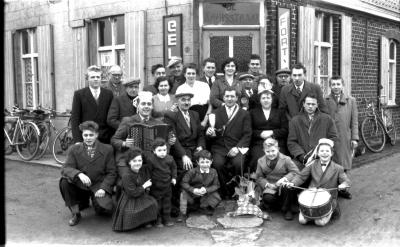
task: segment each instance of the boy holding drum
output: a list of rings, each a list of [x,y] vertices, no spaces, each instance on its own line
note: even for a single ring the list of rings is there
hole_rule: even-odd
[[[286,183],[287,187],[298,186],[304,183],[307,179],[311,177],[311,181],[309,186],[309,190],[302,192],[299,197],[300,210],[299,217],[299,224],[305,224],[309,221],[314,220],[316,225],[323,226],[327,224],[330,220],[334,211],[340,217],[340,209],[337,202],[338,190],[345,190],[350,187],[350,181],[344,171],[343,167],[331,160],[333,153],[333,148],[334,144],[332,140],[324,138],[319,140],[317,148],[317,156],[320,158],[315,160],[311,164],[303,169],[300,174],[294,177],[291,182]],[[305,202],[309,201],[311,204],[309,210],[307,210],[307,205],[303,205],[302,198],[307,196],[308,193],[311,198],[304,198]],[[327,203],[321,202],[327,193],[328,190],[331,196],[327,195]],[[314,206],[320,202],[322,206],[319,208],[315,208]]]

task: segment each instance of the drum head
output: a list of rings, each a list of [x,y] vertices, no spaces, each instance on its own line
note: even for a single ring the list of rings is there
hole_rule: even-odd
[[[318,206],[323,205],[330,201],[331,197],[331,194],[327,191],[324,189],[320,188],[316,190],[304,190],[304,191],[300,193],[298,200],[299,204],[309,207],[314,207]]]

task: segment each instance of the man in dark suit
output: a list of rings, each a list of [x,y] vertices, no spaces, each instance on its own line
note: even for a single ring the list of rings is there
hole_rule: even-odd
[[[109,109],[107,118],[107,122],[109,126],[116,130],[121,122],[122,118],[130,116],[135,115],[137,110],[136,107],[137,102],[136,102],[138,94],[139,89],[140,79],[127,79],[122,83],[125,88],[126,92],[119,96],[114,98]]]
[[[211,150],[213,154],[213,167],[217,170],[221,187],[221,196],[230,197],[233,191],[228,191],[226,184],[232,177],[234,175],[240,175],[242,170],[243,161],[244,159],[243,155],[239,150],[239,148],[249,148],[252,133],[251,124],[251,120],[249,112],[241,109],[237,103],[240,93],[233,87],[227,87],[224,92],[223,101],[224,99],[224,105],[215,110],[210,118],[210,125],[205,134],[212,139],[212,143]],[[215,124],[212,122],[215,115]]]
[[[216,70],[216,60],[212,58],[208,58],[204,60],[202,64],[204,74],[199,80],[207,83],[211,90],[212,85],[216,79],[216,74],[215,76]]]
[[[291,78],[293,83],[285,86],[281,89],[279,103],[279,108],[283,109],[286,113],[288,120],[292,119],[294,116],[298,115],[303,105],[303,102],[305,98],[309,93],[313,93],[317,97],[319,110],[323,112],[328,113],[328,111],[323,95],[322,91],[319,85],[305,81],[306,68],[301,63],[294,65],[291,71]]]
[[[97,214],[111,214],[113,206],[111,195],[116,178],[116,171],[113,148],[109,145],[97,141],[98,133],[98,125],[92,121],[86,121],[79,125],[84,141],[71,146],[69,150],[66,162],[61,171],[62,177],[59,183],[61,193],[66,205],[72,211],[72,217],[69,221],[69,225],[73,226],[79,223],[81,216],[80,211],[89,206],[89,198],[91,198],[93,206]]]
[[[74,142],[82,142],[82,134],[79,128],[79,124],[85,121],[91,120],[95,122],[99,125],[99,135],[98,140],[104,143],[110,143],[110,139],[113,134],[113,129],[107,125],[107,116],[109,108],[113,99],[113,94],[110,90],[100,87],[101,81],[101,69],[97,66],[90,66],[87,70],[86,76],[89,86],[79,90],[75,91],[73,98],[71,119],[72,131]]]

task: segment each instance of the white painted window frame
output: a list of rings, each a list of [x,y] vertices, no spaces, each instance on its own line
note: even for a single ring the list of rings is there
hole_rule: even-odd
[[[111,51],[111,59],[110,64],[112,65],[116,65],[117,63],[117,51],[120,50],[125,50],[125,44],[121,44],[117,45],[116,43],[117,37],[116,18],[113,18],[116,16],[111,16],[113,17],[108,17],[111,23],[111,45],[109,46],[100,46],[100,28],[98,20],[97,23],[97,36],[98,34],[97,41],[98,41],[97,45],[98,49],[97,56],[97,60],[101,66],[109,66],[101,64],[101,57],[100,53],[102,52]],[[124,18],[122,21],[125,21],[125,15]]]
[[[314,73],[314,82],[321,86],[325,95],[329,94],[329,85],[322,85],[321,78],[323,77],[328,80],[332,75],[332,66],[333,60],[332,62],[333,34],[333,19],[332,15],[329,15],[329,42],[322,42],[323,26],[323,19],[326,14],[322,12],[317,14],[315,22],[317,29],[316,38],[314,42],[314,51],[316,47],[316,52],[315,57],[317,61],[314,60],[314,67],[315,65],[314,71],[317,73]],[[319,69],[321,65],[320,61],[321,51],[322,48],[328,48],[328,75],[321,75],[320,69]]]
[[[35,28],[31,28],[23,31],[28,31],[28,37],[31,53],[23,54],[23,36],[21,31],[20,39],[20,43],[21,65],[21,75],[23,87],[23,108],[34,109],[38,107],[38,101],[39,97],[38,92],[39,83],[40,79],[36,80],[36,75],[37,73],[35,63],[38,63],[39,56],[37,52],[38,51],[34,51],[34,37],[37,41],[37,34]],[[27,106],[26,95],[26,89],[28,84],[32,84],[33,96],[33,101],[32,106]],[[27,82],[27,79],[25,73],[25,60],[28,59],[31,61],[31,69],[32,73],[31,78],[31,82]],[[37,59],[35,62],[35,57]]]
[[[396,62],[397,54],[397,47],[395,41],[392,39],[389,40],[388,61],[388,68],[389,68],[388,72],[388,76],[387,85],[385,85],[387,89],[386,91],[388,95],[387,98],[387,104],[390,105],[396,105],[396,101],[395,103],[396,97],[396,72],[397,60]],[[393,43],[394,45],[394,57],[392,60],[390,57],[390,48]],[[390,80],[389,82],[390,74],[389,76],[390,71],[392,74],[392,85],[390,85]],[[392,90],[391,89],[392,94],[390,96],[389,94],[390,90],[390,86]],[[391,66],[394,66],[391,68],[393,68],[391,72],[390,70]]]

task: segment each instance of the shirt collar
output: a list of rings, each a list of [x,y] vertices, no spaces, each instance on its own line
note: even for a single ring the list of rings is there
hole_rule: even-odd
[[[203,170],[200,168],[200,172],[201,174],[205,173],[208,174],[210,170],[211,169],[207,169]]]
[[[169,94],[168,94],[164,96],[159,93],[157,95],[160,101],[163,102],[169,102],[170,101],[170,97]]]

